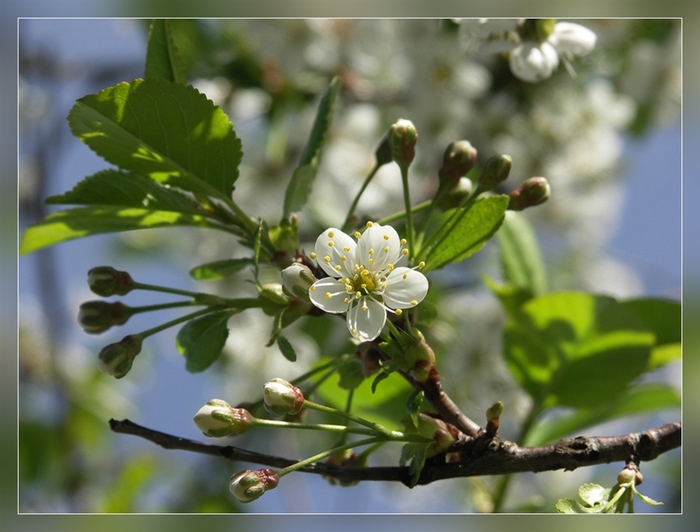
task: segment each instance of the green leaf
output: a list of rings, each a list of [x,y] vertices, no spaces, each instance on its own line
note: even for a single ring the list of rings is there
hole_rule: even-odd
[[[188,272],[195,280],[218,280],[235,274],[249,266],[252,266],[255,262],[253,258],[238,258],[234,259],[227,259],[204,264],[193,268]]]
[[[132,207],[206,215],[191,198],[173,189],[167,188],[146,177],[140,175],[113,169],[108,169],[97,173],[84,179],[70,191],[61,195],[53,196],[46,199],[46,204],[61,204],[113,206]]]
[[[280,334],[276,337],[277,345],[284,358],[294,363],[297,359],[297,355],[294,348],[290,342],[285,337]]]
[[[511,284],[519,289],[523,289],[533,295],[543,295],[547,290],[547,279],[546,270],[540,252],[538,243],[534,232],[527,220],[522,214],[512,211],[507,211],[504,221],[496,235],[500,248],[500,254],[504,277]]]
[[[503,221],[508,203],[508,196],[499,195],[482,199],[475,202],[464,215],[449,234],[435,247],[429,253],[425,261],[426,265],[423,271],[427,272],[441,268],[448,264],[461,261],[482,248],[486,242],[498,229]]]
[[[329,129],[332,117],[342,84],[340,78],[334,77],[331,82],[327,91],[321,100],[305,151],[302,155],[299,166],[295,170],[285,192],[283,220],[289,219],[292,213],[300,210],[306,202],[311,191],[320,161],[322,149]]]
[[[609,499],[611,490],[594,483],[587,483],[580,486],[578,492],[579,496],[584,502],[590,506],[604,505]]]
[[[558,500],[555,504],[555,508],[558,513],[564,513],[571,514],[580,513],[583,511],[580,504],[574,500],[569,498]]]
[[[538,405],[545,408],[555,406],[591,407],[608,403],[624,393],[628,384],[645,371],[655,339],[653,332],[635,314],[610,297],[578,293],[555,293],[529,300],[508,322],[505,331],[505,354],[507,365],[515,378],[533,398]]]
[[[109,162],[123,169],[147,176],[158,182],[229,201],[241,159],[241,145],[227,116],[202,94],[192,87],[160,80],[137,80],[122,82],[95,95],[89,95],[77,100],[67,117],[71,131],[94,151]]]
[[[43,220],[29,227],[24,233],[20,248],[20,254],[32,252],[42,248],[73,239],[97,234],[178,225],[207,227],[208,223],[205,217],[201,216],[171,211],[161,211],[142,208],[107,207],[89,207],[72,209],[58,212],[50,215]]]
[[[162,79],[173,82],[185,83],[185,69],[174,35],[172,26],[176,21],[165,19],[158,19],[151,22],[149,33],[146,58],[145,77],[152,79]]]
[[[679,408],[681,403],[680,395],[676,389],[671,386],[663,384],[645,384],[633,388],[618,398],[594,408],[580,408],[560,417],[553,418],[547,417],[533,426],[524,442],[525,446],[537,446],[551,443],[565,437],[579,434],[588,427],[626,416],[648,413],[664,409]]]
[[[485,274],[482,277],[483,282],[500,301],[503,308],[509,314],[516,313],[524,303],[533,297],[533,293],[528,288],[520,288],[509,282],[501,283]]]
[[[663,502],[656,501],[653,499],[641,493],[635,488],[634,491],[639,498],[646,504],[652,506],[660,506],[664,504]]]
[[[342,364],[338,368],[339,379],[338,384],[339,387],[345,390],[352,390],[358,387],[365,379],[362,369],[362,364],[359,359],[353,358]]]
[[[228,335],[227,320],[236,312],[216,312],[187,322],[179,331],[176,339],[178,351],[186,358],[186,369],[191,372],[200,372],[208,368],[220,355]]]
[[[681,324],[682,318],[680,302],[664,299],[641,298],[622,302],[625,307],[633,312],[646,323],[656,336],[656,346],[652,352],[649,363],[648,370],[653,370],[681,358]]]

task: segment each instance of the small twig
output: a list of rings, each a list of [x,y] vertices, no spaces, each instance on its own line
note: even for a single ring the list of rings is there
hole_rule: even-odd
[[[641,432],[615,436],[563,439],[554,444],[537,447],[520,447],[514,443],[487,437],[483,432],[475,438],[468,440],[461,452],[462,461],[454,463],[427,463],[421,473],[418,484],[423,485],[445,479],[489,475],[558,470],[573,470],[581,467],[618,461],[626,462],[632,456],[641,461],[649,461],[681,445],[681,423],[672,423]],[[167,449],[175,449],[222,457],[234,461],[250,462],[275,467],[287,467],[297,461],[249,451],[232,446],[219,446],[173,436],[138,425],[128,420],[119,421],[112,419],[109,423],[113,432],[139,436]],[[316,463],[299,470],[324,475],[342,481],[397,481],[409,485],[411,478],[408,467],[381,467],[351,468],[321,463]]]

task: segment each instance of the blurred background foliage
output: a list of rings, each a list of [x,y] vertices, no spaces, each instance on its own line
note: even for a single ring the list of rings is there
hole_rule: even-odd
[[[574,76],[561,66],[549,79],[533,85],[515,79],[505,58],[481,48],[462,20],[382,19],[178,20],[174,26],[188,70],[188,81],[226,111],[243,143],[244,157],[235,193],[248,213],[275,222],[280,218],[284,189],[304,147],[320,95],[334,74],[342,78],[344,89],[310,203],[300,217],[302,239],[309,249],[319,229],[334,225],[374,163],[374,151],[389,125],[400,117],[412,120],[420,135],[411,180],[416,202],[432,197],[444,148],[452,140],[467,139],[478,149],[480,162],[497,153],[510,153],[515,164],[502,190],[506,193],[530,176],[546,176],[554,194],[548,203],[528,213],[543,247],[551,289],[579,289],[626,298],[646,293],[680,299],[679,272],[667,272],[653,285],[639,268],[610,253],[609,245],[620,219],[624,197],[625,143],[680,122],[681,36],[680,20],[594,19],[580,21],[599,36],[594,52],[573,62]],[[321,356],[337,356],[344,345],[344,328],[322,328],[310,320],[300,322],[288,334],[300,357],[296,365],[286,362],[275,348],[264,348],[270,323],[248,313],[233,320],[226,352],[213,372],[189,376],[175,353],[172,335],[149,344],[129,378],[118,382],[97,371],[96,354],[105,340],[85,339],[74,320],[78,304],[89,297],[83,278],[89,267],[110,262],[145,284],[165,277],[173,286],[194,285],[185,272],[199,264],[237,255],[239,248],[221,235],[191,230],[155,230],[62,245],[21,259],[27,285],[20,285],[20,432],[20,512],[221,512],[254,511],[467,512],[489,510],[488,479],[452,481],[407,492],[401,485],[325,489],[323,480],[303,475],[247,507],[239,508],[226,489],[228,476],[240,466],[164,450],[108,431],[107,419],[128,417],[147,426],[185,437],[202,439],[190,420],[196,409],[213,396],[235,403],[256,398],[265,379],[300,375]],[[46,216],[45,197],[71,188],[96,163],[86,150],[73,154],[64,115],[74,99],[143,74],[148,20],[116,21],[142,49],[141,56],[116,53],[86,61],[34,45],[31,25],[58,22],[25,20],[19,27],[20,229]],[[481,274],[500,277],[497,248],[491,245],[465,263],[439,271],[429,297],[441,316],[430,331],[447,391],[468,415],[477,418],[494,399],[506,402],[501,434],[513,439],[529,403],[506,369],[500,354],[504,312],[482,283]],[[508,511],[552,511],[554,502],[588,479],[611,485],[617,469],[601,467],[583,471],[519,476]],[[358,207],[361,216],[385,215],[402,209],[399,170],[388,165],[380,170]],[[656,483],[651,496],[666,503],[660,512],[679,511],[680,475],[678,452],[644,465],[645,480]],[[309,454],[303,439],[264,433],[237,437],[234,445],[291,457]],[[252,286],[241,276],[195,285],[197,289],[230,295],[251,294]],[[595,433],[623,433],[678,419],[676,409],[669,415],[597,427]],[[400,412],[404,405],[387,382],[382,384],[386,397],[372,415]],[[679,364],[655,377],[679,385]],[[335,387],[327,384],[318,391],[332,402]],[[68,168],[72,175],[56,185],[56,173]],[[277,281],[272,268],[262,276]],[[387,464],[399,456],[387,454]]]

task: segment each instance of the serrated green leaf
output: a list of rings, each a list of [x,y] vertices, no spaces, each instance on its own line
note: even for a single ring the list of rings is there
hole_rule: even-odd
[[[508,203],[508,196],[499,195],[482,199],[475,202],[447,236],[431,250],[425,260],[426,265],[423,271],[427,272],[441,268],[448,264],[461,261],[482,248],[488,240],[498,229],[503,221]]]
[[[185,83],[185,68],[175,38],[172,27],[176,21],[165,19],[152,20],[149,31],[145,71],[145,78],[154,79],[162,79],[173,82]]]
[[[285,192],[283,220],[287,220],[293,212],[298,212],[306,202],[311,191],[316,175],[323,147],[342,85],[340,78],[335,77],[331,82],[327,91],[321,100],[308,142],[299,164],[295,170]]]
[[[254,258],[236,258],[217,261],[208,263],[192,268],[189,272],[190,276],[197,280],[218,280],[235,274],[247,267],[254,265]]]
[[[294,363],[297,359],[297,355],[294,348],[290,342],[283,335],[278,335],[276,339],[278,347],[284,358]]]
[[[582,293],[556,293],[533,299],[524,304],[519,312],[511,316],[505,330],[505,355],[508,367],[515,378],[541,407],[561,406],[592,407],[607,403],[623,394],[628,384],[646,370],[655,337],[643,321],[612,298]]]
[[[113,169],[101,171],[86,178],[75,186],[72,190],[61,195],[52,196],[46,199],[45,204],[61,204],[133,207],[204,215],[206,213],[197,207],[193,199],[173,189],[167,188],[146,177],[140,175]]]
[[[176,339],[178,351],[186,358],[186,369],[190,372],[200,372],[208,368],[220,355],[228,336],[227,320],[236,312],[216,312],[187,322],[179,331]]]
[[[168,211],[161,211],[137,208],[107,207],[78,208],[62,211],[50,215],[43,220],[29,227],[24,233],[20,248],[20,254],[32,252],[42,248],[73,239],[98,234],[177,225],[205,227],[209,224],[204,216]]]
[[[507,211],[502,224],[496,234],[500,249],[501,262],[505,279],[512,285],[533,295],[543,295],[547,290],[547,279],[546,270],[540,252],[535,233],[525,217],[520,213],[512,211]]]
[[[578,494],[581,499],[590,506],[595,506],[606,503],[609,499],[611,490],[594,483],[585,483],[579,487]]]
[[[588,427],[623,417],[632,415],[643,414],[670,408],[679,408],[681,403],[680,395],[676,389],[671,386],[662,384],[645,384],[630,389],[622,396],[596,408],[585,408],[577,409],[564,416],[556,418],[546,418],[542,421],[535,424],[529,432],[524,445],[529,446],[537,446],[552,443],[564,437],[579,434]]]
[[[94,151],[109,162],[123,169],[147,176],[156,181],[189,191],[228,200],[238,175],[238,169],[241,159],[241,145],[227,116],[202,94],[192,87],[160,80],[136,80],[124,82],[77,100],[67,117],[71,131]]]

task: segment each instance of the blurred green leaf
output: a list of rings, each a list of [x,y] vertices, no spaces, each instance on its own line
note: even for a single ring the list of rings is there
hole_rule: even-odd
[[[448,264],[461,261],[482,248],[486,242],[498,229],[503,221],[508,203],[508,196],[497,195],[476,201],[442,242],[432,249],[425,260],[426,265],[423,271],[427,272],[441,268]]]
[[[519,289],[523,289],[535,296],[544,294],[547,290],[547,279],[546,270],[540,252],[536,236],[525,216],[518,212],[508,211],[496,235],[500,248],[500,254],[504,277],[511,284]]]
[[[681,342],[681,306],[679,302],[665,299],[644,298],[622,301],[621,304],[638,315],[653,331],[656,336],[656,345],[673,344]]]
[[[177,45],[173,31],[173,25],[178,21],[167,19],[158,19],[152,21],[149,32],[146,58],[145,77],[151,79],[162,79],[173,82],[184,83],[186,78],[184,64]]]
[[[220,355],[228,336],[227,320],[236,312],[216,312],[187,322],[179,331],[176,339],[178,351],[186,358],[186,369],[191,372],[200,372],[208,368]]]
[[[236,258],[217,261],[208,263],[192,268],[189,272],[190,276],[198,280],[218,280],[232,275],[250,266],[254,265],[254,258]]]
[[[236,180],[242,155],[240,143],[227,116],[202,94],[192,87],[160,80],[137,80],[122,82],[95,95],[89,95],[77,100],[67,117],[71,131],[94,151],[109,162],[123,169],[147,176],[158,182],[193,192],[229,200]]]
[[[42,248],[72,239],[98,234],[177,225],[208,227],[208,221],[204,216],[168,211],[152,210],[144,208],[107,207],[91,207],[79,208],[61,211],[50,215],[43,220],[29,227],[24,233],[20,248],[22,254],[32,252]]]
[[[287,338],[279,334],[276,338],[277,345],[284,358],[294,363],[297,359],[297,355],[294,348]]]
[[[301,158],[299,166],[295,170],[285,192],[283,220],[288,219],[293,212],[299,211],[306,202],[313,186],[321,156],[322,150],[342,84],[340,78],[334,77],[331,82],[327,91],[321,100],[313,127],[305,150]]]
[[[590,407],[608,403],[625,392],[627,385],[646,370],[651,350],[655,340],[654,335],[638,316],[610,297],[578,293],[555,293],[533,299],[524,304],[519,312],[511,316],[505,331],[505,354],[507,365],[516,379],[541,407],[563,406]]]
[[[342,364],[338,368],[339,377],[338,386],[343,389],[350,390],[357,388],[366,379],[362,371],[362,364],[359,359],[353,358]]]
[[[626,393],[610,403],[593,408],[584,408],[576,409],[563,417],[553,418],[548,418],[536,423],[528,433],[524,446],[538,446],[554,442],[562,438],[579,434],[588,427],[626,416],[648,413],[668,408],[679,408],[681,403],[680,395],[676,389],[668,385],[662,384],[647,384],[632,388]]]
[[[131,456],[124,464],[117,477],[110,484],[110,489],[106,496],[103,508],[103,513],[123,513],[134,512],[139,508],[138,499],[143,490],[156,471],[156,465],[154,461],[151,457],[143,455]]]

